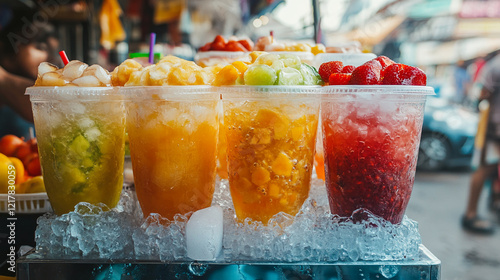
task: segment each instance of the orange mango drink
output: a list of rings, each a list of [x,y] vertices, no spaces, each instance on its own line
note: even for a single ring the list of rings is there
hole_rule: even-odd
[[[131,71],[125,86],[121,90],[129,101],[127,107],[127,126],[136,193],[144,215],[147,216],[152,213],[158,213],[171,220],[177,214],[183,214],[210,206],[212,201],[216,177],[216,162],[219,118],[217,108],[219,95],[212,87],[200,85],[211,83],[215,69],[202,68],[191,63],[174,57],[166,57],[156,65]],[[122,66],[127,68],[130,63],[126,61]]]
[[[123,181],[125,118],[125,108],[123,100],[115,88],[107,87],[111,85],[109,73],[98,65],[89,66],[79,61],[71,61],[63,70],[47,63],[42,63],[39,68],[39,76],[34,87],[28,88],[26,92],[31,99],[43,177],[49,199],[55,213],[61,215],[74,210],[74,206],[80,202],[88,202],[94,204],[102,203],[111,208],[116,206],[120,197]]]
[[[225,86],[218,88],[222,95],[224,115],[224,126],[227,143],[227,153],[229,184],[236,215],[241,222],[247,218],[267,223],[276,213],[283,212],[293,215],[297,214],[309,193],[311,176],[313,167],[318,119],[319,101],[315,94],[318,89],[316,80],[315,71],[308,66],[301,63],[297,56],[283,55],[260,54],[244,71],[235,63],[222,69],[219,75],[225,72],[229,73],[232,66],[240,72],[233,83],[242,85]],[[227,76],[223,78],[216,77],[216,81],[225,80],[226,85],[231,83]],[[282,68],[272,69],[273,64]]]

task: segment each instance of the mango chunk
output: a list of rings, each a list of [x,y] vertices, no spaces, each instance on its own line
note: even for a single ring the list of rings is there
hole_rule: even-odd
[[[270,172],[268,171],[264,168],[259,166],[258,168],[257,166],[251,176],[252,183],[253,183],[259,186],[264,184],[270,181]]]
[[[281,152],[272,163],[272,170],[276,175],[285,176],[290,176],[292,172],[293,165],[289,157],[283,152]]]
[[[280,190],[278,185],[274,183],[270,183],[269,186],[269,196],[273,198],[278,198],[280,194]]]
[[[297,141],[301,140],[304,134],[304,127],[302,126],[296,126],[298,127],[293,127],[291,130],[292,139],[295,141]]]
[[[222,68],[216,77],[214,84],[215,86],[232,85],[233,85],[238,77],[239,77],[240,73],[236,67],[232,65],[227,65],[223,68]]]

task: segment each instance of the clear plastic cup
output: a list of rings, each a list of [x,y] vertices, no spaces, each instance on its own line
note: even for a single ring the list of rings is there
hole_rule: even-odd
[[[222,95],[227,145],[227,155],[230,190],[237,217],[242,221],[248,218],[265,223],[275,214],[282,212],[294,215],[299,211],[303,203],[308,196],[312,171],[320,100],[317,94],[321,87],[315,86],[231,86],[218,88]]]
[[[318,69],[322,63],[333,61],[341,61],[345,65],[352,65],[356,67],[361,65],[368,61],[373,59],[377,57],[375,54],[371,53],[319,53],[314,57],[314,61],[312,65]]]
[[[242,52],[220,51],[207,51],[205,52],[199,52],[195,55],[194,59],[195,63],[202,67],[206,67],[213,66],[219,64],[230,64],[236,61],[243,61],[250,62],[251,60],[250,55],[249,57],[249,52]]]
[[[171,220],[177,214],[183,214],[211,206],[215,186],[218,131],[219,123],[217,105],[220,100],[220,96],[213,87],[205,86],[140,86],[138,87],[126,87],[119,89],[127,99],[127,126],[136,193],[144,215],[147,216],[152,213],[158,213]]]
[[[363,208],[393,223],[399,223],[402,219],[409,201],[413,186],[424,113],[424,106],[427,95],[434,95],[433,88],[420,86],[327,86],[322,89],[322,102],[321,109],[326,171],[326,184],[331,212],[348,218],[355,210]]]
[[[25,90],[31,99],[40,159],[45,186],[50,202],[55,213],[60,215],[74,210],[74,206],[80,202],[88,202],[94,204],[103,203],[111,208],[115,207],[119,200],[123,182],[125,119],[125,108],[122,96],[118,94],[117,89],[106,87],[32,87]]]

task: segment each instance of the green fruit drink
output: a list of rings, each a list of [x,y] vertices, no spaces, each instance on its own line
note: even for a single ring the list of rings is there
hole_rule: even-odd
[[[120,196],[123,182],[124,145],[125,125],[125,110],[122,98],[117,93],[117,89],[106,87],[59,87],[37,86],[25,90],[31,99],[43,177],[49,199],[55,214],[60,215],[74,210],[74,206],[80,202],[88,202],[94,204],[102,203],[111,208],[117,205]],[[58,79],[64,80],[64,75]]]

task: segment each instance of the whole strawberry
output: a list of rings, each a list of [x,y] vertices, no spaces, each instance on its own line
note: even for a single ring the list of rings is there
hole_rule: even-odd
[[[402,64],[392,64],[384,69],[382,72],[382,85],[403,85],[426,86],[426,74],[422,70],[417,67],[410,66]]]
[[[349,73],[332,73],[329,78],[329,85],[348,85],[351,78],[351,74]]]
[[[321,64],[318,70],[318,72],[324,82],[328,82],[329,78],[332,73],[339,73],[342,71],[343,67],[343,63],[340,61],[332,61]]]
[[[351,77],[349,84],[354,85],[375,85],[380,83],[380,74],[382,67],[380,63],[376,60],[371,60],[360,66],[359,66],[352,72]]]

